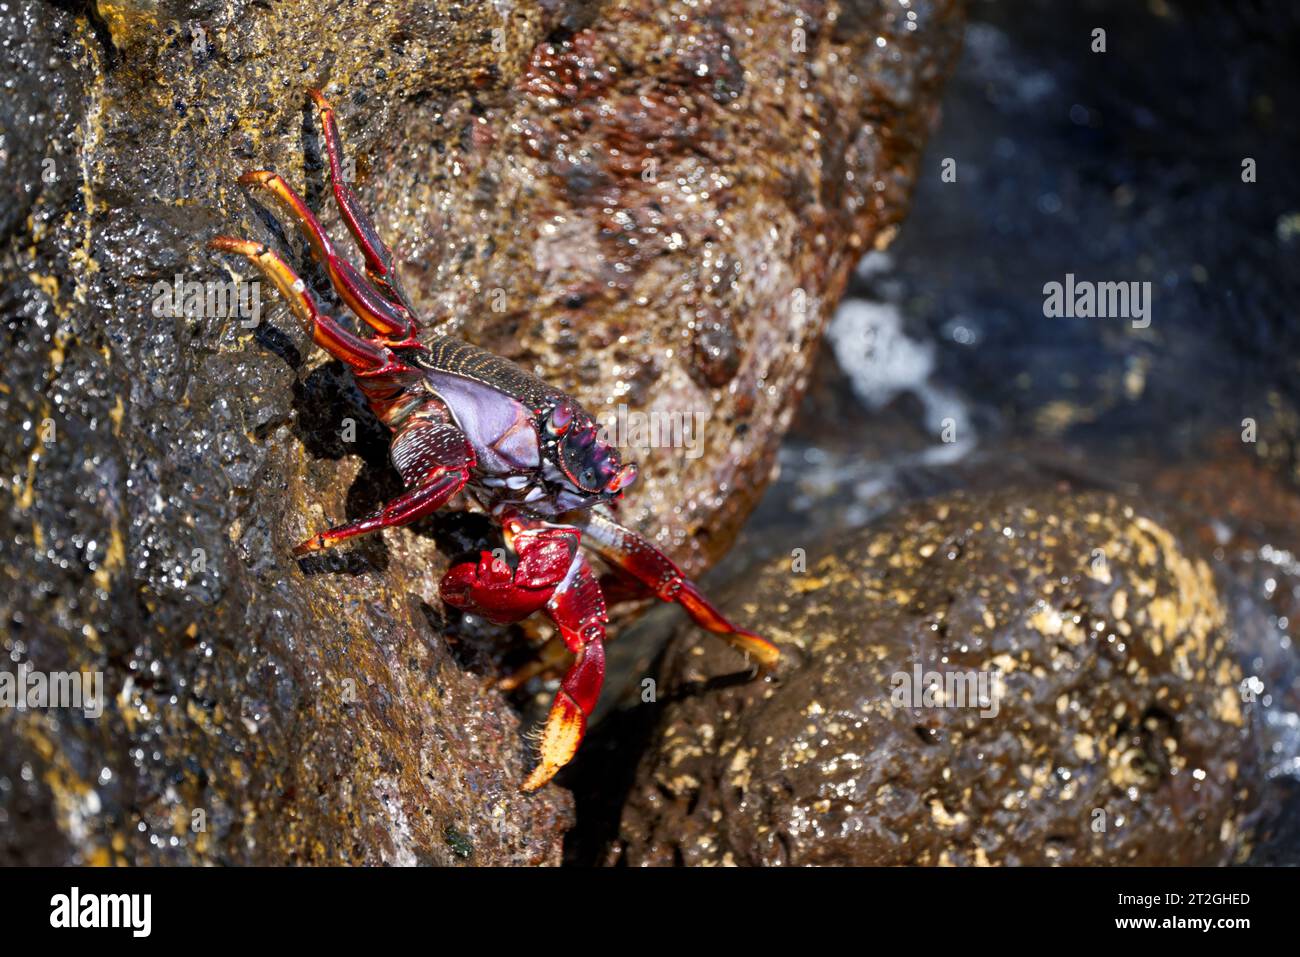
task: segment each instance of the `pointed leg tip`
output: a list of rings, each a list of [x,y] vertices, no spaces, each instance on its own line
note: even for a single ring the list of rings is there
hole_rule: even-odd
[[[264,185],[276,175],[273,171],[260,169],[246,171],[240,175],[237,180],[241,185],[250,186],[260,186]]]
[[[307,88],[308,94],[316,105],[323,110],[327,110],[331,109],[330,104],[320,89],[312,87]]]
[[[247,255],[254,255],[259,248],[259,244],[252,241],[227,235],[220,235],[208,240],[207,247],[212,250]]]
[[[550,767],[545,762],[535,768],[520,787],[521,793],[532,793],[543,787],[550,782],[558,771],[559,767]]]
[[[553,779],[556,774],[573,759],[585,734],[586,726],[586,717],[582,710],[566,691],[561,689],[557,694],[543,729],[540,747],[539,763],[528,776],[521,787],[525,793],[535,791]]]
[[[736,634],[739,638],[738,644],[742,645],[744,649],[756,659],[761,670],[766,672],[775,669],[781,659],[781,652],[776,645],[753,632],[743,629],[737,629]]]
[[[306,556],[322,550],[325,546],[321,536],[317,535],[295,546],[292,550],[292,555],[296,558]]]

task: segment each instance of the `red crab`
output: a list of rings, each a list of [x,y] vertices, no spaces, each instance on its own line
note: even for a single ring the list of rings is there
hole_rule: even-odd
[[[391,456],[408,489],[370,516],[320,532],[293,549],[296,556],[319,551],[375,530],[405,525],[437,510],[462,490],[500,523],[510,561],[485,550],[478,561],[454,565],[441,581],[440,592],[446,603],[504,625],[544,610],[558,628],[563,643],[575,657],[563,679],[541,734],[540,761],[522,786],[528,792],[543,786],[575,755],[603,681],[606,607],[600,583],[579,545],[587,545],[613,570],[661,600],[679,602],[699,625],[728,639],[768,669],[779,659],[775,645],[730,623],[658,548],[614,520],[607,506],[635,481],[637,470],[599,436],[596,421],[576,400],[504,358],[445,335],[418,341],[419,326],[387,249],[344,179],[340,139],[332,109],[319,90],[309,92],[321,116],[334,197],[366,261],[364,275],[337,253],[311,210],[276,172],[245,172],[239,182],[264,191],[301,229],[341,299],[374,330],[368,338],[353,334],[320,310],[303,282],[275,251],[258,242],[224,236],[212,240],[212,248],[245,256],[276,286],[319,346],[347,365],[376,416],[393,431]]]

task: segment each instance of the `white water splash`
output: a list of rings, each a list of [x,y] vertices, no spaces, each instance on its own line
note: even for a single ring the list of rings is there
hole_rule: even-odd
[[[900,394],[909,391],[923,403],[926,429],[938,438],[949,428],[955,441],[939,441],[918,456],[924,465],[942,465],[959,461],[974,449],[977,439],[967,403],[958,394],[932,382],[935,366],[935,344],[908,337],[903,329],[903,314],[896,303],[852,299],[842,302],[826,333],[839,364],[849,378],[856,395],[873,411],[884,407]],[[893,264],[885,253],[871,253],[858,265],[858,274],[866,278],[888,273]]]

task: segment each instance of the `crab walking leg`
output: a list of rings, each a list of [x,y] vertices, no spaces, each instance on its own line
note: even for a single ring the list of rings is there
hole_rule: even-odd
[[[410,488],[368,517],[338,526],[313,536],[294,548],[293,555],[299,556],[333,547],[352,538],[386,528],[400,527],[438,510],[465,485],[476,462],[475,453],[465,436],[453,425],[412,416],[396,433],[393,444],[393,458]]]
[[[451,469],[431,476],[425,483],[409,490],[386,504],[372,516],[331,528],[315,535],[295,547],[292,554],[297,557],[334,547],[352,538],[385,528],[400,527],[438,510],[466,483],[468,472],[461,470]]]
[[[586,532],[587,542],[613,569],[638,582],[662,601],[680,603],[693,620],[703,628],[722,637],[738,649],[754,656],[762,668],[771,669],[779,661],[779,650],[775,645],[752,632],[732,624],[663,553],[643,537],[619,524],[596,509],[574,522]]]
[[[391,302],[380,295],[347,259],[338,255],[316,216],[300,197],[277,172],[266,170],[253,170],[239,176],[239,183],[265,192],[282,212],[296,222],[307,238],[314,257],[327,272],[336,291],[352,310],[392,345],[413,345],[418,328],[416,321],[404,305]]]
[[[507,693],[515,691],[536,677],[553,676],[564,673],[571,662],[572,658],[559,635],[555,634],[548,638],[536,652],[533,660],[522,665],[512,673],[493,682],[493,686],[499,690]]]
[[[320,311],[305,284],[277,253],[261,243],[228,236],[218,236],[209,242],[210,249],[243,255],[273,283],[285,298],[294,314],[311,334],[317,345],[358,371],[375,371],[393,364],[392,354],[380,343],[360,338],[338,324],[334,319]]]
[[[366,261],[367,274],[375,285],[389,300],[403,308],[407,315],[413,315],[413,311],[403,290],[394,266],[391,252],[381,239],[369,217],[360,206],[344,174],[341,141],[333,108],[318,89],[308,91],[318,110],[324,133],[333,192],[345,222],[362,251]]]

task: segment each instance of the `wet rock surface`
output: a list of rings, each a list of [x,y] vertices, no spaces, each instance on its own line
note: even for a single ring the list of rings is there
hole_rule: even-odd
[[[406,134],[377,171],[374,206],[405,252],[443,327],[511,358],[578,395],[597,415],[687,415],[694,433],[636,450],[642,476],[622,515],[695,573],[724,553],[771,476],[777,447],[801,396],[825,322],[862,251],[889,243],[913,183],[918,147],[932,123],[939,84],[957,51],[958,4],[606,3],[589,29],[557,34],[533,48],[509,97],[469,93],[406,112]]]
[[[1242,701],[1242,673],[1229,651],[1231,628],[1209,564],[1143,509],[1113,495],[1052,492],[951,496],[911,507],[808,558],[806,571],[793,572],[789,556],[766,565],[727,608],[761,622],[788,658],[773,681],[729,680],[743,667],[732,651],[702,636],[682,633],[669,649],[661,673],[657,729],[633,783],[609,860],[629,864],[1223,864],[1244,856],[1246,824],[1261,779],[1249,701]],[[929,703],[899,696],[918,668],[924,672],[972,672],[998,676],[1002,689],[952,686]]]
[[[529,757],[511,703],[486,685],[499,674],[501,636],[446,617],[435,588],[449,557],[485,541],[483,522],[448,516],[303,564],[288,559],[291,544],[332,521],[363,515],[399,489],[382,433],[337,365],[324,361],[271,296],[256,328],[230,316],[154,314],[157,283],[224,280],[234,275],[201,248],[215,232],[244,232],[301,253],[235,186],[243,169],[273,166],[297,185],[339,239],[303,87],[319,84],[335,99],[362,197],[395,247],[412,294],[434,323],[514,358],[600,411],[618,406],[708,411],[699,456],[655,448],[626,515],[694,570],[721,553],[766,481],[825,319],[861,250],[884,243],[900,215],[958,25],[953,5],[609,4],[320,4],[292,12],[258,3],[97,3],[81,16],[66,7],[17,2],[0,12],[4,59],[0,290],[6,358],[0,397],[4,486],[0,613],[4,667],[103,673],[104,715],[61,709],[0,712],[0,861],[34,863],[327,862],[556,863],[573,808],[563,790],[517,794]]]
[[[962,490],[996,492],[1009,486],[1108,491],[1159,509],[1167,528],[1210,560],[1233,633],[1231,652],[1257,701],[1264,772],[1254,862],[1300,861],[1295,821],[1300,770],[1297,629],[1300,624],[1300,490],[1295,483],[1297,326],[1294,320],[1297,181],[1290,177],[1242,183],[1241,159],[1253,156],[1261,168],[1284,168],[1300,142],[1295,110],[1280,109],[1296,90],[1295,9],[1288,4],[1137,4],[1100,0],[1065,7],[1046,1],[1020,5],[974,2],[960,62],[944,91],[943,122],[928,143],[911,212],[889,252],[865,256],[828,334],[801,409],[779,454],[780,473],[716,575],[741,578],[752,561],[788,561],[792,548],[814,550],[845,530],[867,528],[909,503]],[[1153,321],[1141,330],[1120,319],[1049,319],[1042,315],[1042,285],[1070,273],[1091,279],[1152,280]],[[639,706],[618,713],[606,733],[611,761],[651,730]],[[655,640],[645,640],[630,669],[638,681],[653,674]],[[577,860],[598,860],[615,834],[589,833]],[[1111,51],[1102,57],[1079,40],[1099,24],[1107,26]],[[596,817],[581,806],[604,798],[596,781],[576,789],[580,821]],[[957,160],[957,182],[943,182],[941,162]],[[1204,83],[1207,62],[1225,82]],[[662,642],[674,624],[667,620],[652,638]]]

